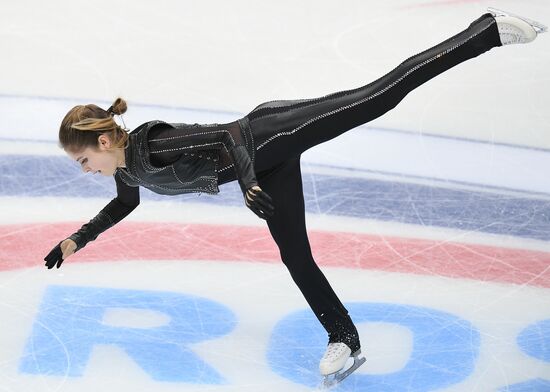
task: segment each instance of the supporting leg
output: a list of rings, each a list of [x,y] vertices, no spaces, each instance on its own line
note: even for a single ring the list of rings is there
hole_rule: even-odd
[[[338,341],[346,343],[353,352],[360,348],[359,338],[355,327],[346,309],[333,290],[326,278],[313,259],[306,229],[304,201],[300,165],[300,157],[289,160],[263,172],[259,172],[257,177],[261,188],[272,197],[276,212],[267,221],[270,232],[278,246],[282,260],[288,269],[293,279],[318,319],[328,333],[330,341]]]

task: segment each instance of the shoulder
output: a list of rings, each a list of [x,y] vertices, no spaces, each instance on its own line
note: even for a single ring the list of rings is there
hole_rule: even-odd
[[[154,120],[143,123],[128,133],[131,134],[138,134],[144,131],[148,131],[154,128],[156,129],[161,128],[174,128],[172,125],[165,122],[161,120]]]

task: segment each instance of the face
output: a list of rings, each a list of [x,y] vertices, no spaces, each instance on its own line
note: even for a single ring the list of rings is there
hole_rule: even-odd
[[[101,135],[98,139],[98,148],[96,149],[89,147],[77,153],[67,152],[67,154],[81,166],[82,170],[86,173],[90,172],[94,174],[98,173],[105,176],[112,176],[120,165],[121,152],[116,150],[109,150],[111,147],[110,139],[105,135]]]

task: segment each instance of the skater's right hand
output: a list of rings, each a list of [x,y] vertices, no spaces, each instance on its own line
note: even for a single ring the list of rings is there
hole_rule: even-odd
[[[257,185],[248,189],[245,195],[245,203],[247,207],[251,210],[260,218],[265,220],[269,217],[273,216],[274,212],[274,208],[272,200],[270,196],[266,193]]]
[[[52,249],[48,255],[44,259],[46,262],[46,266],[50,269],[54,267],[57,263],[57,268],[59,268],[65,259],[71,255],[76,252],[77,245],[72,239],[67,239],[62,241]]]

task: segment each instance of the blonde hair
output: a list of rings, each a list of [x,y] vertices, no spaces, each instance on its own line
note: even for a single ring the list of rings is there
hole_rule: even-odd
[[[105,110],[94,104],[82,105],[75,106],[66,114],[62,121],[59,131],[59,144],[65,151],[69,151],[74,153],[79,152],[88,147],[98,149],[98,137],[103,134],[108,135],[114,145],[113,149],[120,149],[124,148],[128,139],[128,133],[114,121],[113,115],[121,115],[127,111],[127,102],[121,98],[117,98],[109,109]]]

